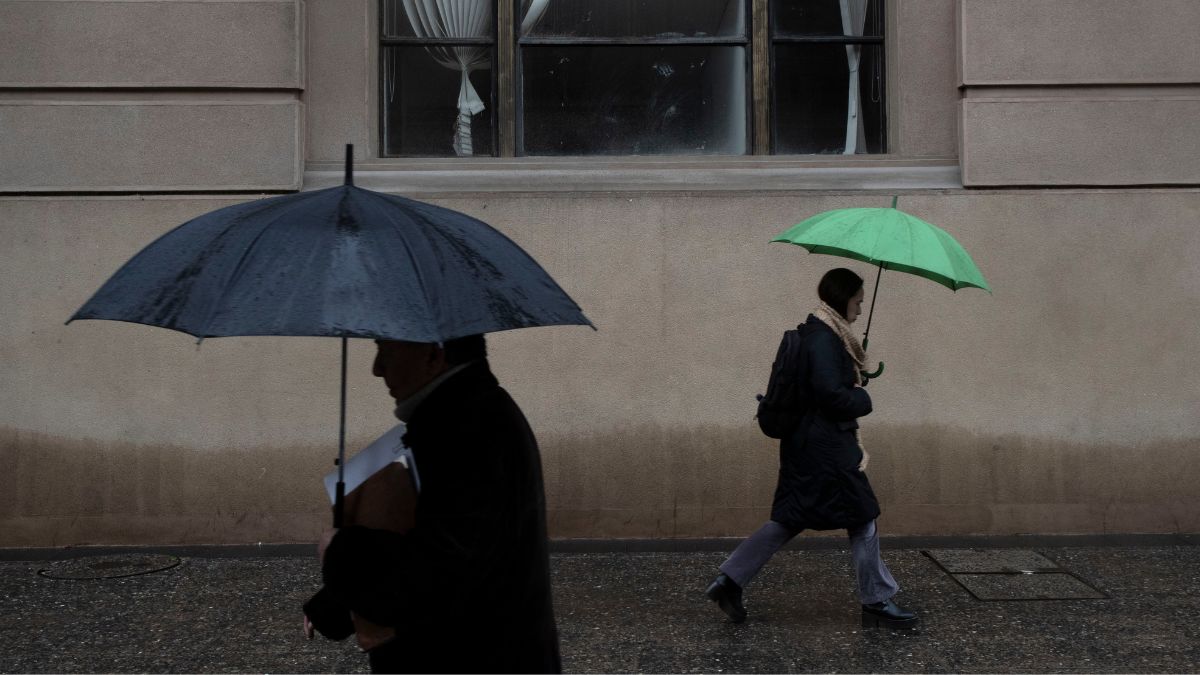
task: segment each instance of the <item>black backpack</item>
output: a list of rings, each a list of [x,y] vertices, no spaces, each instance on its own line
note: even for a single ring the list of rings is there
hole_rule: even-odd
[[[757,421],[764,434],[775,439],[785,438],[794,431],[805,414],[804,385],[806,366],[802,349],[805,327],[802,323],[793,330],[785,331],[772,366],[766,393],[758,395]]]

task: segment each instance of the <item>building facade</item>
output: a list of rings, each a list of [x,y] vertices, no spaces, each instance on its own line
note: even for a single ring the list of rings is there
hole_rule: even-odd
[[[309,541],[329,524],[322,479],[336,453],[339,344],[318,338],[223,338],[202,343],[170,331],[113,322],[63,323],[122,262],[171,227],[226,204],[340,183],[345,144],[356,146],[356,184],[456,208],[491,223],[531,253],[581,305],[600,330],[563,326],[496,334],[488,339],[494,369],[528,415],[542,445],[551,535],[562,538],[682,538],[744,535],[768,516],[778,452],[752,419],[781,333],[805,318],[824,270],[847,265],[874,283],[871,267],[768,242],[779,231],[823,209],[897,205],[951,232],[972,254],[995,293],[949,290],[903,273],[883,273],[871,335],[872,356],[888,368],[870,387],[876,410],[862,425],[886,534],[951,534],[1199,532],[1200,524],[1200,385],[1190,371],[1200,347],[1200,42],[1200,4],[1190,0],[758,0],[681,3],[592,3],[581,0],[485,0],[4,0],[0,10],[0,546]],[[391,401],[369,372],[372,344],[352,344],[348,446],[361,446],[391,426]]]

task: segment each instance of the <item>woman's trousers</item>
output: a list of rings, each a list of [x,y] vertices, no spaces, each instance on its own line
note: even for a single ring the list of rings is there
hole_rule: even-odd
[[[872,604],[884,601],[895,595],[899,587],[881,558],[879,540],[874,520],[848,530],[854,567],[856,573],[859,599],[862,604]],[[740,586],[745,587],[774,554],[789,541],[799,534],[801,530],[791,530],[774,521],[768,521],[765,525],[741,543],[728,559],[720,567],[720,571]]]

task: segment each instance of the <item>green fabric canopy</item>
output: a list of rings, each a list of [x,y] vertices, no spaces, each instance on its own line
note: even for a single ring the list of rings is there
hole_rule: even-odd
[[[811,217],[790,228],[771,241],[797,244],[811,252],[846,257],[880,266],[884,269],[904,272],[932,280],[955,291],[966,286],[992,291],[970,256],[954,238],[938,227],[893,207],[889,208],[850,208],[827,211]]]
[[[802,246],[810,252],[844,257],[873,264],[879,267],[863,340],[863,348],[868,346],[871,322],[881,274],[884,269],[904,272],[931,280],[955,291],[967,287],[980,288],[990,293],[991,289],[968,253],[951,235],[931,224],[896,208],[897,198],[893,197],[892,208],[850,208],[827,211],[811,217],[788,229],[772,240]],[[883,372],[884,364],[880,363],[877,371],[861,373],[867,378],[877,377]]]

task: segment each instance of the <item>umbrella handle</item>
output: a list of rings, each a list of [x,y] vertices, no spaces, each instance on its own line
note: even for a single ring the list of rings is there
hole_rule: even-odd
[[[865,385],[865,380],[879,377],[882,373],[884,369],[884,362],[879,362],[878,368],[872,373],[865,371],[860,371],[860,372],[864,379],[864,387]],[[867,348],[869,343],[869,322],[868,324],[868,331],[864,335],[862,345],[864,352]],[[874,301],[872,304],[872,312],[873,308]]]

